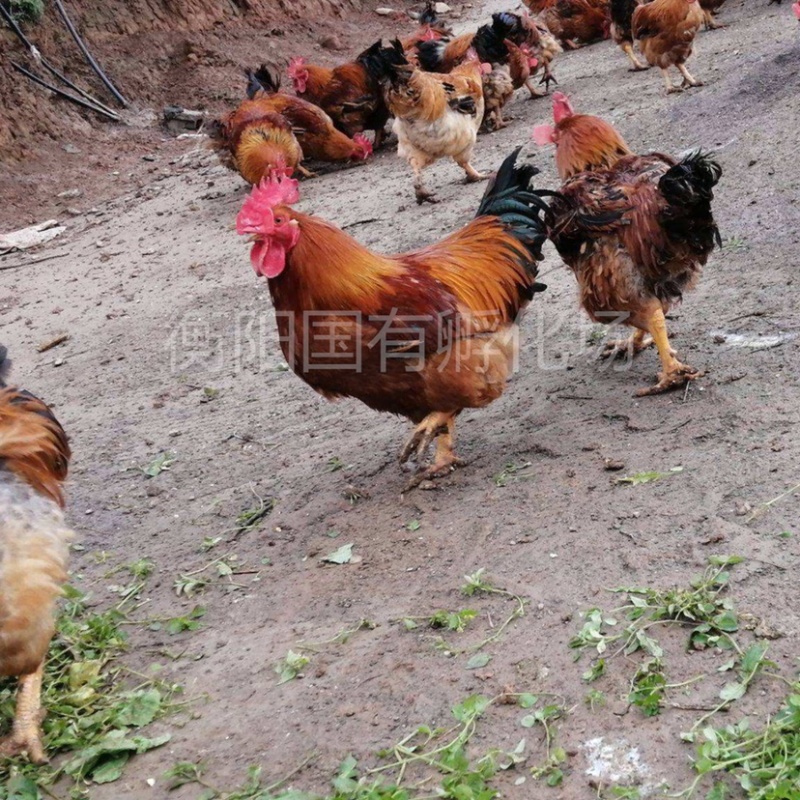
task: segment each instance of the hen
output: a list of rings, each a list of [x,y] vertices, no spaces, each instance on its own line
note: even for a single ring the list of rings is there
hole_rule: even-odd
[[[623,323],[636,329],[630,340],[609,343],[608,355],[641,351],[654,341],[663,367],[654,386],[638,391],[639,396],[663,392],[703,375],[699,371],[678,361],[668,341],[665,314],[695,285],[719,237],[711,208],[713,189],[721,176],[721,167],[708,155],[695,151],[677,160],[663,154],[634,155],[611,125],[595,117],[575,114],[567,98],[559,92],[554,97],[555,128],[535,128],[534,137],[539,143],[554,141],[559,174],[565,181],[551,203],[550,237],[564,261],[574,271],[579,285],[582,306],[595,322]]]
[[[290,208],[298,199],[297,181],[281,176],[254,188],[237,218],[237,232],[255,236],[250,260],[257,274],[267,278],[276,314],[281,346],[288,364],[300,378],[328,399],[353,396],[375,410],[406,416],[416,427],[400,452],[401,464],[414,455],[420,469],[409,486],[449,470],[459,462],[453,450],[455,419],[464,408],[483,408],[502,394],[513,363],[518,314],[543,286],[536,283],[537,267],[546,233],[539,212],[547,206],[527,189],[535,168],[528,165],[514,167],[518,149],[505,160],[480,205],[475,220],[436,244],[402,255],[386,256],[373,253],[330,223]],[[421,467],[427,448],[436,440],[436,458],[429,468]]]
[[[376,149],[381,146],[385,132],[385,126],[390,116],[374,71],[376,54],[381,50],[382,43],[378,41],[358,56],[356,60],[331,69],[306,63],[305,59],[298,57],[290,60],[288,72],[298,96],[322,108],[330,117],[338,129],[351,137],[366,130],[374,131],[374,145]]]
[[[610,30],[613,40],[624,52],[632,64],[631,71],[647,70],[647,66],[641,63],[636,56],[633,49],[634,41],[632,29],[632,16],[639,4],[639,0],[610,0],[611,25]]]
[[[715,13],[724,4],[725,0],[699,0],[700,6],[704,14],[705,30],[712,30],[726,27],[716,21]]]
[[[538,17],[561,43],[572,49],[609,37],[610,17],[609,4],[608,0],[557,0],[553,4],[543,10]]]
[[[47,761],[41,738],[41,689],[44,661],[55,626],[55,605],[66,577],[69,543],[73,535],[65,523],[62,511],[64,500],[61,485],[67,474],[70,450],[64,431],[47,406],[28,392],[8,387],[4,379],[8,364],[5,347],[0,347],[0,675],[19,677],[19,686],[16,712],[11,734],[0,743],[0,757],[25,753],[32,762],[42,763]]]
[[[289,122],[280,114],[275,112],[271,103],[263,98],[254,99],[250,98],[243,101],[238,108],[212,123],[210,138],[212,148],[216,150],[221,162],[231,170],[238,171],[248,183],[255,184],[276,169],[284,170],[290,175],[296,170],[307,178],[313,175],[301,165],[303,152]],[[249,82],[252,87],[256,79],[252,73],[247,71]]]
[[[471,165],[472,153],[483,118],[484,108],[481,65],[476,58],[463,63],[446,75],[423,72],[407,63],[400,42],[395,40],[391,46],[383,49],[382,79],[387,104],[395,119],[393,128],[398,140],[398,154],[409,162],[414,174],[414,188],[417,202],[437,202],[433,194],[425,188],[422,178],[422,171],[440,158],[451,156],[465,171],[468,183],[486,178]]]
[[[679,92],[688,87],[701,86],[702,82],[695,79],[688,71],[685,64],[692,53],[694,39],[704,20],[704,14],[697,0],[654,0],[634,10],[632,21],[633,36],[638,41],[641,50],[650,65],[660,67],[668,93]],[[673,86],[668,70],[669,66],[675,66],[684,78],[682,86]]]
[[[258,71],[249,72],[248,98],[265,112],[277,114],[287,121],[302,150],[304,158],[334,162],[351,160],[358,161],[366,160],[372,153],[372,144],[361,134],[355,134],[352,139],[337,129],[328,115],[319,107],[305,100],[280,92],[279,81],[263,64]]]

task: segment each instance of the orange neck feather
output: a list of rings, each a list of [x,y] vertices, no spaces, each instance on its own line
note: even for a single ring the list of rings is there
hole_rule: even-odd
[[[291,210],[289,215],[299,223],[300,233],[297,243],[287,255],[286,267],[279,277],[270,281],[271,290],[277,310],[344,311],[357,310],[367,314],[377,313],[380,293],[385,289],[385,279],[402,274],[402,267],[394,259],[373,253],[344,232],[324,220]]]
[[[568,116],[556,125],[556,165],[561,178],[565,179],[582,171],[611,168],[621,157],[632,154],[625,141],[612,125],[597,117],[581,114]]]

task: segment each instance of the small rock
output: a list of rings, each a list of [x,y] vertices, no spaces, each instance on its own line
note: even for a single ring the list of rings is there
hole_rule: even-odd
[[[143,157],[142,155],[142,160],[149,162],[153,162],[156,161],[156,157],[152,155],[144,155]]]
[[[452,9],[449,5],[443,2],[436,2],[434,5],[434,10],[437,15],[449,13]]]
[[[58,198],[67,199],[72,199],[82,196],[82,191],[76,188],[68,190],[62,192],[57,195]]]
[[[337,35],[332,34],[319,39],[319,45],[324,49],[335,51],[339,51],[345,49],[341,41]]]
[[[609,458],[604,458],[604,469],[608,471],[617,471],[625,469],[625,462]]]
[[[740,517],[748,515],[752,510],[752,506],[747,502],[740,502],[742,501],[736,503],[735,511],[735,515]]]
[[[53,365],[55,367],[59,367],[63,365],[64,365],[65,361],[63,358],[58,358],[54,360]]]
[[[81,210],[74,207],[67,207],[66,209],[66,213],[72,216],[79,216],[83,213]]]
[[[390,16],[394,13],[393,9],[386,7],[380,7],[375,9],[375,13],[381,16]]]
[[[66,153],[71,154],[80,154],[81,150],[71,143],[66,143],[68,144],[63,145],[63,149]]]

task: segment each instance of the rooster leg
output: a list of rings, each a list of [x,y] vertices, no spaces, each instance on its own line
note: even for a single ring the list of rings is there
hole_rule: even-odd
[[[318,174],[310,171],[301,165],[299,163],[296,168],[301,176],[307,179],[318,177]]]
[[[414,187],[417,205],[420,205],[425,202],[434,203],[438,203],[439,201],[432,192],[430,192],[425,188],[422,177],[422,171],[427,164],[413,159],[410,162],[414,175]]]
[[[454,443],[455,415],[439,414],[434,414],[425,419],[437,417],[436,451],[434,463],[428,467],[418,471],[404,488],[404,492],[408,492],[423,482],[450,472],[454,468],[461,463],[461,459],[456,456],[453,449]],[[417,462],[420,460],[418,446],[417,450],[418,454]],[[444,431],[441,423],[444,419]],[[425,426],[425,421],[421,424]]]
[[[468,183],[481,181],[488,179],[489,176],[478,172],[475,169],[467,159],[460,159],[456,158],[456,163],[466,172],[466,180]]]
[[[374,138],[373,149],[376,150],[380,149],[383,145],[385,137],[385,128],[382,127],[375,130],[374,133]]]
[[[673,84],[671,79],[667,68],[661,68],[661,71],[664,78],[666,89],[668,94],[673,93],[678,93],[683,91],[683,88],[681,86],[677,86]]]
[[[622,357],[633,357],[653,344],[653,339],[645,330],[636,330],[628,339],[611,340],[607,342],[601,355],[602,359]]]
[[[660,305],[653,308],[651,315],[645,323],[655,342],[662,365],[662,372],[658,373],[658,383],[653,386],[637,391],[636,396],[644,396],[662,393],[684,385],[689,381],[701,377],[704,373],[688,365],[682,364],[675,356],[675,351],[670,347],[664,314]]]
[[[528,90],[530,94],[531,99],[545,97],[547,93],[547,90],[541,92],[536,89],[532,83],[533,79],[531,76],[525,83],[525,85]]]
[[[678,64],[677,67],[684,79],[683,84],[683,88],[703,86],[703,82],[696,79],[689,73],[685,65],[686,64]]]
[[[418,464],[422,461],[429,446],[439,434],[447,431],[452,415],[444,412],[433,412],[425,417],[412,433],[406,442],[399,456],[399,462],[404,465],[413,455]]]
[[[19,684],[16,712],[11,735],[0,743],[0,756],[13,756],[23,753],[27,754],[30,761],[37,764],[48,763],[42,743],[40,725],[43,714],[41,708],[41,689],[43,673],[43,662],[33,673],[20,677]]]
[[[639,71],[648,70],[647,66],[643,64],[637,59],[630,42],[626,42],[621,46],[626,55],[632,63],[632,67],[630,71]]]
[[[725,25],[717,22],[716,21],[712,13],[707,10],[703,11],[705,18],[705,28],[707,31],[719,29],[727,27]]]

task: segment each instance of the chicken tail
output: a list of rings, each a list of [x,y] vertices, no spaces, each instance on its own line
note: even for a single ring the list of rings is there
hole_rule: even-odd
[[[525,246],[532,258],[526,268],[533,274],[537,274],[537,262],[543,260],[542,247],[547,238],[549,208],[538,192],[533,191],[530,186],[533,176],[539,173],[539,169],[531,164],[515,164],[522,147],[518,147],[505,159],[487,190],[478,209],[476,216],[496,216],[506,224],[513,236]],[[533,291],[541,291],[546,287],[542,284],[534,284]]]
[[[9,363],[6,347],[0,347],[0,372],[3,376],[0,389],[0,463],[39,492],[63,506],[62,483],[67,476],[68,464],[71,454],[66,434],[62,427],[47,405],[29,392],[9,387],[5,384]]]
[[[663,175],[659,182],[659,190],[667,202],[662,221],[663,226],[672,236],[684,241],[692,248],[700,252],[707,252],[713,248],[715,243],[721,247],[721,237],[712,214],[713,189],[722,175],[722,169],[711,153],[694,150],[686,155]]]
[[[8,357],[8,351],[6,347],[0,344],[0,388],[5,388],[7,379],[11,366],[11,361]]]
[[[429,72],[443,72],[443,60],[447,44],[440,40],[431,40],[419,42],[417,46],[417,54],[419,63],[422,70]]]
[[[509,58],[509,52],[503,38],[501,38],[493,27],[488,25],[483,25],[478,29],[472,43],[476,51],[481,62],[505,64]]]
[[[271,71],[267,65],[262,63],[260,67],[256,70],[245,69],[245,75],[248,81],[246,93],[249,100],[251,100],[261,91],[267,94],[274,94],[278,92],[280,88],[280,78],[277,72]]]
[[[398,81],[406,80],[413,70],[405,56],[404,50],[399,40],[393,39],[389,47],[371,48],[361,56],[366,56],[369,52],[369,56],[363,63],[369,74],[380,83],[396,85]]]

